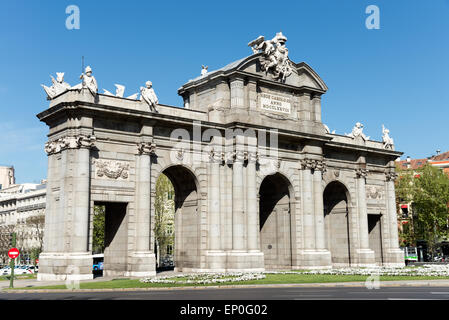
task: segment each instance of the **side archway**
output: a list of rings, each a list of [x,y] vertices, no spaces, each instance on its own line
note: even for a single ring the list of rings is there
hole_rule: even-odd
[[[349,266],[351,263],[351,242],[350,229],[349,194],[347,188],[340,182],[336,181],[332,181],[325,187],[323,194],[324,216],[326,243],[326,248],[330,251],[332,264],[335,266]]]

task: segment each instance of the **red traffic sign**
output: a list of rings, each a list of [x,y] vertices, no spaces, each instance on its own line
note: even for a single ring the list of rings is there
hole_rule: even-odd
[[[37,265],[39,263],[39,259],[38,259],[35,260]]]
[[[8,252],[8,256],[12,259],[14,259],[18,257],[20,252],[19,251],[17,248],[11,248]]]

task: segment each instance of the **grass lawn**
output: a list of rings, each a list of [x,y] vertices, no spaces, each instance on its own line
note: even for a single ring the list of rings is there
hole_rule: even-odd
[[[35,274],[27,274],[25,275],[15,275],[14,279],[33,279],[37,278],[37,275]],[[10,280],[10,276],[0,276],[0,281],[8,281]]]
[[[117,279],[101,282],[80,282],[80,289],[108,289],[131,288],[149,288],[202,286],[210,286],[241,285],[274,284],[290,284],[313,283],[346,282],[364,282],[367,280],[367,276],[353,275],[310,275],[298,273],[299,274],[267,274],[265,279],[230,283],[214,284],[174,284],[152,283],[143,283],[136,279]],[[413,276],[381,276],[379,281],[412,280],[430,280],[445,279],[449,280],[449,277]],[[18,289],[66,289],[66,285],[58,285],[56,286],[17,288]]]

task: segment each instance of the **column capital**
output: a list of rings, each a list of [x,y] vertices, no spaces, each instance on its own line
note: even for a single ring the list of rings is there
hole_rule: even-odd
[[[307,92],[303,92],[299,94],[301,95],[299,96],[304,96],[311,97],[311,93]]]
[[[137,144],[138,154],[141,155],[145,154],[146,155],[155,155],[156,148],[156,144],[152,142],[141,142]]]
[[[212,163],[217,163],[221,164],[223,162],[224,158],[224,153],[222,152],[218,152],[216,151],[212,148],[209,153],[209,161]]]
[[[258,160],[258,154],[255,152],[249,152],[247,155],[248,162],[251,163],[256,163]]]
[[[234,151],[230,151],[224,154],[224,161],[228,164],[233,164],[235,156],[235,152]]]
[[[301,168],[302,170],[306,169],[313,170],[322,171],[323,173],[327,170],[327,166],[324,160],[319,160],[306,158],[301,160]]]
[[[398,178],[398,174],[394,172],[390,171],[392,172],[385,172],[386,180],[387,181],[394,181]]]
[[[359,178],[366,178],[369,172],[370,171],[364,168],[359,168],[357,169],[356,170],[356,177]]]
[[[48,156],[54,154],[58,153],[64,150],[71,149],[76,149],[85,148],[89,149],[93,147],[96,140],[95,136],[78,135],[76,136],[69,136],[57,139],[57,140],[47,142],[45,145],[45,150]]]
[[[235,154],[235,162],[239,162],[243,163],[247,158],[247,153],[242,151],[236,151]]]
[[[316,160],[316,165],[315,170],[320,171],[323,173],[325,173],[327,170],[327,166],[324,160]]]
[[[310,170],[315,169],[316,165],[316,162],[314,160],[310,159],[302,159],[301,161],[300,159],[301,169],[303,170],[308,169]]]
[[[232,83],[236,81],[240,81],[244,82],[244,76],[239,74],[235,74],[230,77],[230,82]]]

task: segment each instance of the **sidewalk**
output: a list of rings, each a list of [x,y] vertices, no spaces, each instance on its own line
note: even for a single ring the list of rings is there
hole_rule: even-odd
[[[37,281],[35,278],[30,280],[14,280],[14,287],[17,288],[29,287],[29,289],[17,290],[8,290],[9,285],[9,281],[0,281],[0,292],[19,293],[56,292],[65,292],[69,291],[74,292],[99,292],[122,291],[146,291],[181,290],[223,289],[254,288],[298,287],[312,288],[323,287],[330,287],[334,288],[345,287],[366,287],[366,282],[346,282],[324,283],[311,283],[289,284],[271,284],[249,285],[237,285],[209,286],[168,287],[132,288],[102,289],[78,289],[74,290],[60,289],[32,289],[36,287],[55,285],[64,285],[66,281]],[[380,281],[379,286],[381,287],[449,287],[449,280],[403,280],[399,281]],[[81,283],[92,282],[99,282],[112,280],[117,278],[110,277],[110,278],[99,277],[94,279],[81,281]]]
[[[21,288],[28,287],[32,288],[35,287],[48,286],[59,285],[63,285],[67,282],[63,281],[37,281],[37,279],[17,279],[19,280],[14,280],[14,288]],[[80,281],[80,283],[91,282],[96,282],[109,281],[115,279],[115,277],[97,277],[97,278],[90,280],[86,280]],[[0,281],[0,290],[6,289],[9,288],[10,282],[9,280],[5,281]]]
[[[47,286],[61,285],[65,285],[66,281],[37,281],[37,279],[18,279],[14,281],[14,288],[18,288],[31,287],[29,288]],[[109,277],[102,276],[89,280],[83,280],[79,283],[95,282],[99,282],[110,281],[114,279],[121,279],[117,277]],[[178,274],[180,272],[168,271],[157,272],[157,276],[169,276]],[[9,280],[5,281],[0,281],[0,291],[4,289],[8,289],[10,284]],[[126,276],[122,278],[127,278]]]

